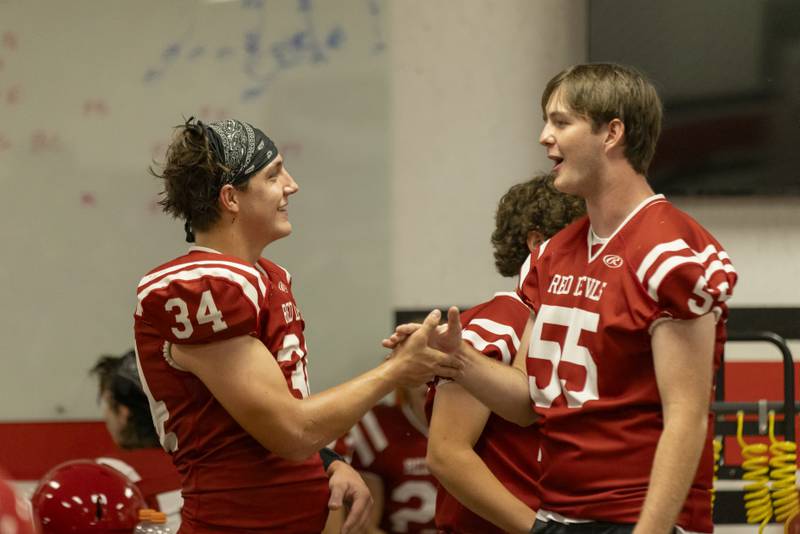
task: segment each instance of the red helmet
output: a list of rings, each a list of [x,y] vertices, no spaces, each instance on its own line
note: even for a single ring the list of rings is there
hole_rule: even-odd
[[[13,489],[3,478],[2,472],[0,474],[0,533],[13,532],[19,534],[35,534],[29,505],[15,493]]]
[[[138,522],[138,511],[146,506],[142,493],[127,477],[113,469],[90,460],[78,460],[63,463],[55,467],[42,478],[32,498],[34,514],[41,524],[42,534],[91,533],[132,533]]]

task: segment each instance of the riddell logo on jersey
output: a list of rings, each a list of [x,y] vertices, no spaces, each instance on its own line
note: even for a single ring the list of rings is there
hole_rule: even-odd
[[[288,288],[287,287],[282,281],[278,281],[278,289],[284,292],[288,292]]]
[[[620,256],[616,255],[604,255],[603,260],[604,264],[611,268],[620,268],[623,264],[623,260]]]

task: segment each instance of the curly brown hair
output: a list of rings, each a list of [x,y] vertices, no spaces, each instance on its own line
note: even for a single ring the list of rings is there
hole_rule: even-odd
[[[577,197],[559,192],[553,185],[554,177],[550,174],[538,175],[531,179],[512,186],[499,202],[495,218],[496,226],[491,238],[494,249],[495,264],[500,274],[507,277],[517,275],[530,252],[527,243],[528,232],[536,231],[546,240],[577,218],[585,214],[585,205],[583,200]]]
[[[201,125],[190,119],[183,124],[175,127],[176,131],[166,154],[166,161],[160,174],[150,166],[150,174],[165,181],[159,204],[166,213],[190,223],[193,230],[208,231],[220,217],[218,198],[224,174],[231,170],[218,161],[211,148],[207,134]],[[235,187],[244,191],[248,186],[247,182]]]

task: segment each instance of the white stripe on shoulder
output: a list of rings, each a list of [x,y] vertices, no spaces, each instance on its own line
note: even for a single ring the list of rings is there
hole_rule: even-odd
[[[674,252],[682,250],[689,250],[688,244],[682,239],[678,239],[671,242],[658,244],[646,255],[638,269],[636,275],[639,281],[643,284],[645,274],[657,260],[659,256],[667,252]]]
[[[462,339],[470,342],[476,350],[483,352],[488,346],[496,346],[501,353],[503,363],[507,365],[511,364],[511,354],[508,345],[504,339],[499,339],[494,342],[488,342],[473,330],[463,330],[461,335]]]
[[[181,270],[172,274],[169,274],[156,282],[148,286],[138,293],[136,315],[141,316],[143,311],[142,302],[152,291],[169,286],[174,281],[186,281],[197,280],[207,276],[209,277],[226,279],[235,283],[240,286],[245,296],[252,304],[257,314],[260,312],[259,299],[259,293],[249,280],[244,276],[229,269],[225,268],[207,268],[200,267],[189,270]]]
[[[156,279],[166,274],[181,270],[194,268],[194,266],[213,265],[220,265],[234,267],[250,274],[257,278],[261,296],[266,295],[266,286],[257,269],[251,266],[234,262],[226,261],[205,260],[201,261],[194,261],[172,266],[161,270],[143,277],[138,284],[139,289]]]
[[[496,297],[503,296],[509,297],[518,301],[523,304],[525,303],[522,300],[516,292],[497,292],[492,296]]]
[[[654,273],[649,279],[647,285],[649,295],[654,301],[658,301],[658,297],[657,293],[661,283],[668,273],[678,266],[685,264],[694,264],[703,265],[701,261],[694,256],[674,256],[662,262]]]
[[[704,267],[703,284],[706,280],[710,280],[712,275],[720,271],[731,273],[736,272],[727,255],[724,251],[719,251],[714,244],[709,244],[700,252],[694,252],[682,238],[674,241],[656,246],[647,254],[643,263],[637,271],[637,278],[647,287],[648,293],[653,300],[658,300],[658,290],[663,280],[672,270],[681,265],[688,264],[697,264]],[[688,250],[693,255],[687,256],[672,256],[665,259],[660,263],[645,285],[644,280],[648,269],[657,263],[660,256],[669,252],[683,252]],[[722,294],[726,293],[728,286],[727,282],[722,282],[718,288]],[[728,297],[723,297],[723,301]]]
[[[482,328],[494,334],[502,336],[506,335],[510,337],[514,345],[515,350],[519,348],[520,341],[515,331],[511,326],[487,319],[481,318],[475,318],[469,322],[468,326],[473,324]]]

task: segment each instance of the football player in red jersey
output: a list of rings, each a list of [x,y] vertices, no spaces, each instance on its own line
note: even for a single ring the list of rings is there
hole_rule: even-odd
[[[521,427],[497,416],[456,382],[440,381],[428,391],[428,407],[431,423],[427,457],[430,468],[443,487],[438,490],[436,512],[436,525],[440,532],[467,534],[501,534],[505,532],[528,532],[539,506],[537,483],[539,472],[538,460],[539,432],[536,426]],[[501,275],[511,277],[518,275],[522,264],[536,246],[585,213],[584,200],[555,190],[552,176],[540,175],[512,187],[500,200],[496,214],[496,226],[492,235],[495,263]],[[496,293],[492,299],[461,314],[462,338],[483,355],[508,365],[524,366],[527,343],[524,331],[530,315],[529,309],[514,292]]]
[[[559,190],[585,198],[588,214],[537,247],[523,266],[518,293],[535,314],[525,371],[491,362],[461,340],[459,314],[454,307],[448,313],[448,326],[429,339],[436,347],[459,354],[465,366],[458,382],[500,415],[523,424],[541,418],[541,504],[533,531],[538,534],[589,532],[660,534],[671,532],[711,532],[712,445],[710,403],[714,369],[719,363],[725,340],[726,303],[736,282],[736,271],[723,247],[698,223],[652,190],[645,177],[660,131],[662,106],[654,86],[634,69],[614,64],[587,64],[566,69],[550,80],[541,99],[545,123],[539,139],[554,163],[555,185]],[[392,346],[413,328],[398,331],[384,345]]]
[[[371,497],[361,478],[342,461],[331,461],[323,446],[346,432],[376,402],[398,386],[422,384],[434,375],[454,376],[458,363],[454,357],[427,348],[427,338],[439,320],[438,310],[428,315],[424,328],[377,368],[324,392],[310,396],[306,372],[307,353],[303,317],[293,297],[291,276],[284,268],[260,256],[267,245],[290,234],[288,200],[299,189],[274,144],[261,130],[241,121],[227,120],[206,124],[191,119],[177,129],[161,174],[165,189],[162,204],[166,212],[184,220],[188,240],[197,242],[187,253],[150,271],[139,283],[134,325],[138,368],[161,444],[170,453],[183,481],[182,534],[221,532],[321,532],[327,515],[327,506],[340,507],[343,498],[353,502],[343,530],[349,531],[365,522]]]
[[[166,513],[168,517],[168,524],[176,533],[178,529],[181,504],[180,489],[180,478],[168,455],[161,448],[153,423],[148,402],[141,385],[134,350],[130,351],[121,356],[105,355],[100,357],[89,372],[98,378],[99,396],[107,429],[114,442],[123,451],[110,451],[94,461],[113,467],[127,476],[142,491],[148,507]]]
[[[425,458],[428,432],[424,409],[426,385],[398,389],[394,402],[382,402],[374,407],[351,429],[346,440],[352,451],[352,465],[359,471],[369,487],[375,503],[370,521],[371,533],[400,533],[435,534],[434,517],[436,502],[436,483],[428,468]]]

